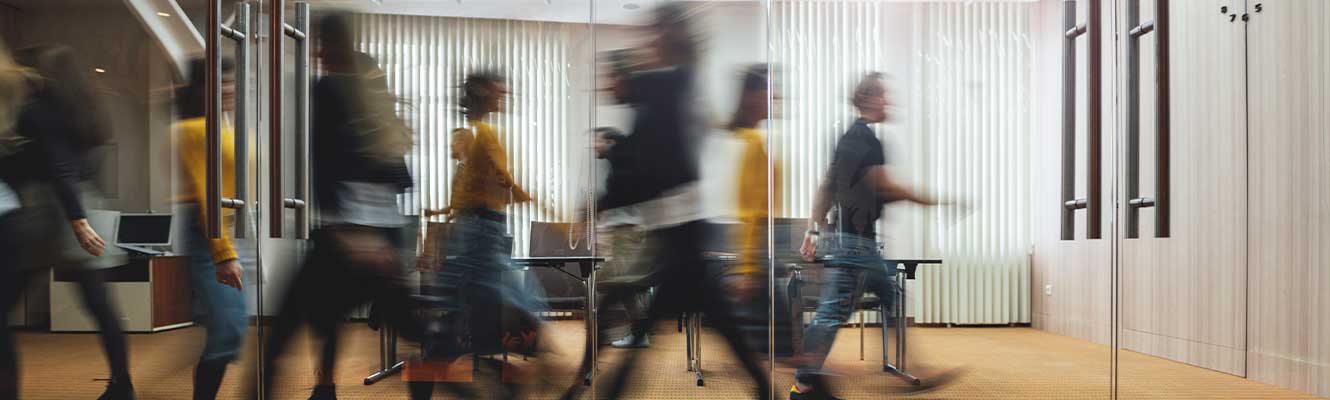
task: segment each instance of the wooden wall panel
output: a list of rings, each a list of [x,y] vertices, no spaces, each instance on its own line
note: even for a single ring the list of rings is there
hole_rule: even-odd
[[[1254,13],[1248,27],[1250,82],[1250,239],[1247,245],[1250,257],[1250,280],[1248,370],[1251,379],[1330,397],[1330,77],[1330,26],[1330,3],[1322,0],[1264,1],[1262,12]]]
[[[1237,375],[1244,375],[1246,265],[1246,165],[1243,26],[1218,13],[1222,6],[1232,6],[1228,0],[1170,1],[1171,137],[1172,232],[1170,238],[1154,238],[1155,215],[1154,208],[1141,209],[1140,239],[1121,239],[1120,282],[1120,336],[1123,348]],[[1140,41],[1140,190],[1142,196],[1155,197],[1156,117],[1155,34],[1147,34]],[[1141,0],[1140,21],[1154,20],[1155,1]],[[1124,144],[1120,158],[1119,183],[1128,179]],[[1119,89],[1126,94],[1126,74]],[[1120,119],[1125,124],[1126,101]]]
[[[1104,206],[1102,239],[1087,240],[1085,209],[1076,212],[1075,241],[1060,241],[1059,211],[1061,206],[1060,190],[1061,162],[1060,148],[1062,119],[1066,117],[1059,112],[1037,112],[1034,118],[1030,149],[1032,237],[1033,253],[1031,260],[1031,303],[1032,323],[1036,328],[1105,345],[1111,345],[1112,329],[1112,283],[1110,207]],[[1061,80],[1064,1],[1060,0],[1042,0],[1037,9],[1038,16],[1032,19],[1033,43],[1035,61],[1032,74],[1041,78],[1034,80],[1033,110],[1061,110],[1062,92]],[[1115,66],[1113,62],[1112,1],[1103,1],[1102,75],[1105,100],[1102,104],[1103,167],[1102,199],[1112,199],[1112,145],[1116,131],[1113,101]],[[1082,198],[1087,194],[1086,101],[1086,83],[1087,39],[1082,37],[1077,44],[1077,132],[1076,195]],[[1087,20],[1088,1],[1081,0],[1077,3],[1080,22]],[[1103,363],[1106,380],[1110,370],[1110,359],[1106,353]]]

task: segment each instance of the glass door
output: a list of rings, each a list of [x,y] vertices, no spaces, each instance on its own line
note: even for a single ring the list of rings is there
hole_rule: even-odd
[[[20,207],[9,216],[31,216],[30,223],[5,222],[7,243],[15,244],[15,260],[31,260],[30,264],[5,265],[5,297],[7,311],[15,345],[2,351],[8,360],[17,355],[17,362],[0,366],[0,391],[18,390],[22,397],[108,397],[188,397],[196,381],[206,390],[239,395],[251,363],[256,334],[249,321],[259,313],[258,236],[254,222],[253,137],[255,99],[252,10],[240,2],[186,2],[139,0],[122,2],[20,1],[0,4],[6,73],[13,73],[11,59],[24,68],[25,96],[6,94],[18,107],[14,132],[25,142],[4,167],[7,189],[18,193]],[[210,66],[202,56],[211,51],[220,54]],[[208,29],[221,30],[208,41]]]

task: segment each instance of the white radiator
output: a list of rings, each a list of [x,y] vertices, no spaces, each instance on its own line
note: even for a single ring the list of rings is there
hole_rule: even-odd
[[[1030,282],[1028,258],[1021,256],[999,261],[987,260],[982,263],[961,260],[949,261],[944,265],[920,265],[917,277],[917,284],[911,286],[910,300],[915,305],[911,307],[915,323],[984,324],[1030,323]]]

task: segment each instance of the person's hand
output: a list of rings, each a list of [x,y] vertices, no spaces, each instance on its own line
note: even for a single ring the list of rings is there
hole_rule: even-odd
[[[79,244],[85,251],[94,256],[100,256],[104,251],[106,244],[104,240],[92,229],[86,218],[70,221],[73,232]]]
[[[807,262],[813,262],[816,255],[818,236],[814,234],[806,232],[804,236],[804,239],[799,251],[803,258]]]
[[[243,268],[236,258],[216,264],[216,278],[219,283],[235,288],[242,291],[242,284]]]

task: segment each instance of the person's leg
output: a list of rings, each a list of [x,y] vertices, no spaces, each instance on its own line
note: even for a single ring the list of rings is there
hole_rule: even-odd
[[[190,255],[191,263],[191,280],[195,293],[202,299],[199,303],[203,314],[199,320],[206,329],[205,344],[195,371],[195,388],[194,395],[196,399],[211,399],[215,398],[225,374],[228,364],[239,357],[241,344],[248,328],[248,318],[244,300],[243,292],[239,289],[219,283],[216,279],[216,267],[208,252],[196,252]]]
[[[735,307],[719,293],[720,285],[712,285],[712,293],[707,310],[708,319],[715,330],[722,335],[731,351],[756,385],[758,398],[763,398],[771,393],[771,383],[766,369],[761,366],[760,358],[756,357],[752,346],[747,337],[740,328]]]
[[[817,308],[812,322],[805,330],[803,337],[804,359],[796,374],[796,381],[801,391],[805,391],[816,385],[823,365],[840,328],[848,319],[853,310],[851,309],[858,285],[859,277],[863,272],[860,268],[829,265],[822,270],[821,279],[821,291]]]
[[[102,271],[96,270],[89,270],[76,273],[84,307],[94,318],[99,328],[101,340],[110,371],[111,384],[108,393],[113,389],[122,397],[127,397],[128,393],[132,393],[132,385],[129,371],[126,340],[114,307],[111,303],[106,289]]]
[[[0,400],[18,399],[18,355],[15,340],[10,328],[6,327],[0,329]],[[0,316],[4,317],[3,321],[9,321],[10,313],[14,308],[21,294],[24,285],[27,281],[26,275],[16,270],[14,265],[9,265],[4,261],[0,261]]]
[[[702,256],[701,243],[704,237],[704,224],[700,222],[691,222],[678,226],[659,230],[652,233],[651,240],[659,244],[653,253],[663,269],[663,279],[656,297],[649,306],[646,321],[648,327],[663,316],[683,310],[700,311],[706,303],[705,298],[698,295],[698,289],[703,288],[706,279]],[[633,349],[626,353],[619,367],[606,392],[607,398],[619,398],[632,374],[635,369],[641,349]]]
[[[287,289],[277,315],[272,321],[271,329],[267,330],[264,353],[261,359],[263,367],[260,379],[265,398],[271,398],[274,378],[279,375],[280,367],[279,359],[286,351],[301,324],[308,321],[315,330],[321,329],[317,325],[322,318],[317,313],[327,309],[327,305],[320,303],[320,292],[331,296],[342,295],[337,288],[329,288],[327,282],[328,268],[333,268],[343,262],[328,250],[333,248],[333,244],[324,238],[325,232],[316,231],[312,233],[313,248],[306,257],[299,270]]]

